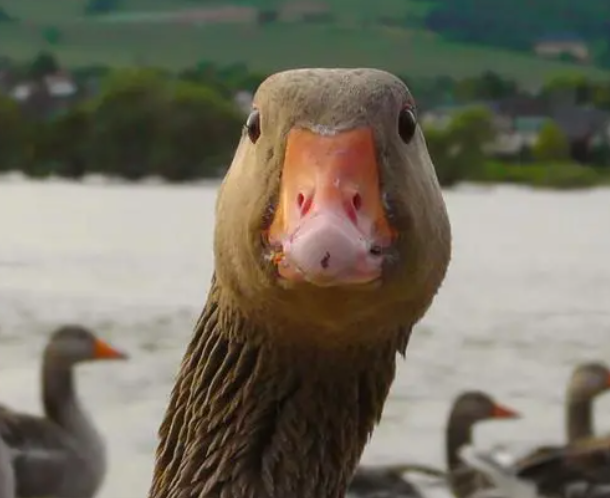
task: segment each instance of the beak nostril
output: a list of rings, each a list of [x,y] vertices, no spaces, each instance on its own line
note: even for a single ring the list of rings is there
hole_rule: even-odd
[[[299,211],[301,216],[305,216],[309,211],[312,205],[312,196],[308,195],[306,196],[303,192],[299,192],[296,200]]]
[[[377,257],[382,255],[382,248],[378,245],[373,245],[369,250],[369,254],[370,254]]]
[[[355,193],[353,196],[352,200],[352,204],[355,210],[358,211],[359,211],[362,205],[362,199],[360,194],[359,193]]]

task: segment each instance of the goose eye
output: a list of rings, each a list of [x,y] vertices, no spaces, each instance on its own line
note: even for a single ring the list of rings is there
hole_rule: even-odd
[[[247,131],[249,137],[252,143],[256,143],[261,134],[260,125],[260,115],[259,111],[255,109],[249,115],[246,121],[245,127]]]
[[[412,139],[415,133],[417,125],[417,119],[415,115],[415,112],[411,106],[405,106],[400,112],[398,122],[398,132],[400,136],[404,143],[408,144]]]

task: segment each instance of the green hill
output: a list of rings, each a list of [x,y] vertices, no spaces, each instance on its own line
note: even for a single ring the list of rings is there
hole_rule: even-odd
[[[0,55],[28,59],[42,49],[51,50],[67,65],[105,64],[114,65],[151,64],[176,69],[204,60],[222,64],[245,63],[253,70],[272,71],[288,67],[317,65],[370,66],[385,68],[412,78],[446,75],[458,78],[478,74],[491,69],[526,83],[537,83],[554,76],[580,74],[594,79],[609,78],[610,72],[594,66],[542,59],[529,51],[519,51],[459,41],[456,37],[428,30],[429,15],[439,4],[421,0],[299,0],[295,1],[259,0],[224,2],[199,0],[80,0],[0,0],[0,5],[12,21],[0,22]]]

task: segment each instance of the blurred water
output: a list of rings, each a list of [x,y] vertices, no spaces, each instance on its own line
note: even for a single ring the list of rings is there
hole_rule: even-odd
[[[150,482],[156,434],[177,367],[206,294],[212,270],[212,228],[216,186],[202,184],[189,186],[72,184],[60,182],[3,181],[0,186],[0,401],[28,411],[40,411],[38,373],[41,352],[50,329],[67,321],[85,323],[133,356],[130,362],[81,366],[78,380],[80,395],[108,440],[111,463],[101,498],[145,497]],[[539,193],[513,188],[482,189],[467,187],[445,193],[454,229],[454,254],[448,278],[437,300],[410,343],[407,360],[401,364],[382,422],[364,455],[364,462],[372,464],[406,460],[443,465],[444,424],[452,398],[463,389],[482,388],[525,414],[520,422],[487,423],[476,431],[477,444],[484,448],[504,443],[517,450],[543,442],[560,441],[563,437],[563,393],[570,370],[578,361],[593,359],[610,360],[610,189],[573,193]],[[610,395],[596,404],[597,431],[610,431]]]

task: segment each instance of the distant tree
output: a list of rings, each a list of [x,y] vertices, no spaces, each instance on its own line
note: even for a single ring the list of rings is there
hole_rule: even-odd
[[[47,164],[55,174],[65,177],[74,178],[79,178],[89,171],[91,154],[89,149],[92,123],[91,117],[92,111],[90,107],[79,105],[47,122],[43,122],[44,127],[37,142],[37,162]]]
[[[532,150],[533,155],[535,159],[542,162],[561,161],[567,161],[570,157],[570,152],[569,141],[561,129],[553,122],[549,120],[541,129]]]
[[[120,8],[121,4],[121,0],[88,0],[85,6],[84,10],[86,15],[94,15],[105,14],[110,13],[116,11]]]
[[[479,0],[446,0],[426,2],[430,7],[426,11],[424,22],[426,27],[430,30],[452,39],[491,46],[499,46],[515,50],[526,50],[531,52],[532,47],[543,35],[556,36],[558,40],[572,38],[576,41],[595,42],[606,41],[610,16],[610,2],[602,0],[577,1],[571,0],[501,0],[488,1]]]
[[[30,65],[28,73],[33,79],[39,79],[47,75],[52,74],[58,71],[60,66],[54,55],[51,52],[41,51],[34,59]]]
[[[204,86],[186,82],[181,82],[174,87],[170,100],[164,138],[166,146],[165,152],[170,156],[161,162],[158,173],[169,180],[182,181],[193,178],[215,176],[218,168],[229,164],[235,145],[238,141],[244,118],[232,103],[213,90]]]
[[[336,17],[333,13],[329,12],[319,12],[315,13],[306,13],[302,15],[302,22],[309,24],[331,24],[336,21]],[[373,25],[368,16],[363,20],[365,25]]]
[[[580,63],[583,61],[570,52],[563,52],[558,56],[558,60],[568,63]]]
[[[238,139],[244,118],[230,101],[214,90],[199,83],[176,80],[158,71],[140,69],[117,71],[110,75],[98,97],[91,104],[91,114],[75,116],[73,120],[63,123],[67,132],[82,123],[88,123],[89,128],[87,145],[69,153],[73,159],[87,158],[87,170],[119,175],[134,180],[154,173],[175,181],[214,175],[217,167],[227,164]],[[72,161],[75,167],[79,165],[79,161]]]
[[[514,95],[519,91],[516,82],[505,78],[498,74],[491,71],[485,71],[482,75],[463,79],[456,84],[455,94],[458,99],[465,102],[476,100],[495,100],[505,98]]]
[[[578,76],[571,76],[554,78],[546,82],[541,91],[542,96],[556,100],[563,100],[568,102],[572,102],[576,104],[587,104],[592,103],[595,91],[595,84],[579,74]]]
[[[603,47],[599,52],[595,60],[602,67],[606,68],[610,68],[610,43],[606,42]]]
[[[265,25],[275,23],[278,19],[279,15],[277,10],[273,9],[265,9],[263,10],[259,10],[257,16],[257,23],[260,25]]]
[[[28,150],[29,124],[15,101],[8,97],[0,95],[0,129],[0,171],[23,167],[28,155]]]
[[[5,8],[0,6],[0,23],[10,23],[15,22],[16,19],[7,12]]]
[[[486,159],[485,146],[493,140],[494,134],[489,111],[484,108],[472,108],[457,114],[446,129],[432,129],[426,130],[426,141],[432,157],[440,183],[445,186],[450,186],[462,180],[476,178],[484,166]]]
[[[593,86],[592,90],[591,103],[596,107],[606,110],[610,110],[610,83],[606,82],[600,82]]]
[[[164,78],[154,71],[130,69],[113,72],[107,79],[100,94],[92,104],[94,108],[92,115],[91,155],[90,160],[92,170],[122,176],[131,179],[138,179],[158,170],[159,152],[164,146],[162,136],[166,116],[164,111],[168,97],[165,88]]]
[[[60,29],[54,26],[43,28],[43,38],[51,45],[56,45],[60,42],[62,37],[62,33]]]
[[[462,169],[469,175],[474,175],[482,168],[486,159],[485,146],[492,142],[495,136],[492,120],[492,116],[489,110],[483,107],[476,107],[463,111],[455,116],[448,130],[453,143],[456,147],[459,146],[460,153],[456,155],[456,159],[460,164]]]

